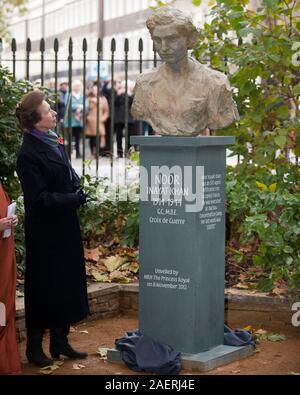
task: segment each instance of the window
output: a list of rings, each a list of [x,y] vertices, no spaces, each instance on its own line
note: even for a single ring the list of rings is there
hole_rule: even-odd
[[[115,18],[118,16],[118,10],[117,12],[118,5],[118,1],[120,0],[104,0],[104,20],[107,20]]]
[[[11,37],[16,39],[17,44],[21,44],[21,43],[25,42],[26,37],[25,26],[25,22],[23,21],[24,22],[17,23],[11,26]]]
[[[104,0],[104,6],[103,4],[104,10],[104,20],[106,20],[110,19],[109,10],[109,4],[110,0]]]
[[[90,11],[89,21],[92,22],[98,21],[98,13],[99,15],[98,6],[98,0],[92,0],[91,4]]]
[[[42,36],[42,19],[43,18],[39,17],[28,21],[28,36],[31,40],[32,41],[36,40],[40,40]]]

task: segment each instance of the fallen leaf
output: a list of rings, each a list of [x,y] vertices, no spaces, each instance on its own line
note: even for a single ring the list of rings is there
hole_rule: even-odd
[[[247,331],[252,331],[252,329],[253,329],[251,325],[249,325],[243,328],[243,329]]]
[[[105,265],[109,272],[112,272],[117,269],[125,263],[127,259],[125,258],[127,257],[121,257],[117,255],[115,256],[111,256],[103,260],[104,265]]]
[[[128,251],[127,254],[127,256],[131,257],[136,258],[137,254],[137,252],[135,251]]]
[[[268,333],[267,331],[261,330],[259,330],[255,332],[255,337],[260,341],[269,341],[274,342],[287,340],[287,338],[284,334]]]
[[[269,334],[268,336],[267,334],[267,339],[270,341],[274,342],[287,340],[287,337],[285,335],[281,334]]]
[[[129,283],[130,281],[130,279],[123,273],[119,271],[113,271],[110,275],[109,277],[112,282],[125,283]]]
[[[107,353],[108,349],[106,348],[99,347],[97,352],[99,355],[101,359],[106,359],[107,357]]]
[[[60,366],[56,363],[52,365],[50,365],[42,368],[41,367],[39,371],[41,374],[45,374],[47,375],[52,374],[55,370],[59,369]]]
[[[103,243],[106,248],[110,248],[114,243],[114,239],[111,239],[111,240],[104,243]]]
[[[98,263],[92,266],[98,271],[98,272],[103,273],[107,272],[107,269],[105,265],[104,265],[102,260],[98,261]]]
[[[102,274],[94,271],[93,273],[92,271],[92,275],[96,281],[101,282],[109,282],[111,281],[108,275],[106,274]]]
[[[124,264],[119,268],[120,271],[124,271],[129,270],[131,264],[132,263],[128,262]]]
[[[262,335],[266,334],[268,332],[266,330],[260,329],[256,331],[255,330],[255,334]]]
[[[134,262],[131,263],[130,266],[129,270],[134,273],[137,273],[139,270],[139,263],[134,261]]]
[[[79,370],[86,367],[84,366],[86,365],[78,364],[73,364],[73,365],[72,369],[75,370]]]
[[[94,262],[98,262],[100,254],[99,249],[99,247],[96,248],[91,250],[87,249],[84,249],[84,254],[85,260]]]
[[[285,289],[279,288],[275,288],[269,293],[272,294],[277,295],[281,295],[285,293]]]
[[[239,283],[234,286],[234,287],[238,289],[248,289],[250,288],[246,285]]]

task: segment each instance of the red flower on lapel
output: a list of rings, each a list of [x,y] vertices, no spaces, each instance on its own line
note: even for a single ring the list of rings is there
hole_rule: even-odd
[[[57,142],[58,140],[58,144],[64,145],[64,139],[62,137],[58,137],[58,138]]]

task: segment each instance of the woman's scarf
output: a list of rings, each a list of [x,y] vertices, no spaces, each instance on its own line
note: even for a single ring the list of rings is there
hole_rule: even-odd
[[[37,129],[30,129],[29,131],[32,135],[36,137],[49,146],[60,156],[62,156],[60,151],[59,148],[59,144],[63,144],[63,140],[62,138],[58,136],[56,132],[52,130],[48,130],[48,132],[43,132]]]

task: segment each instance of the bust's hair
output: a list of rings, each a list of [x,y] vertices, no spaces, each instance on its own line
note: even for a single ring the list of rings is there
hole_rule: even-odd
[[[38,108],[42,103],[45,99],[44,93],[39,90],[34,90],[34,91],[27,93],[21,100],[17,106],[15,112],[16,116],[18,119],[22,128],[27,130],[33,128],[35,124],[41,120],[41,115]]]
[[[176,26],[180,32],[187,36],[188,40],[188,49],[193,49],[196,47],[197,41],[199,37],[199,33],[191,18],[180,10],[166,6],[167,7],[162,7],[153,12],[146,22],[147,27],[152,38],[154,30],[157,26],[163,26],[171,24]]]

